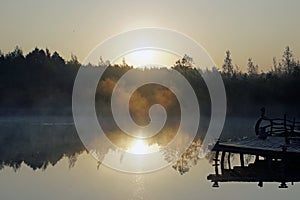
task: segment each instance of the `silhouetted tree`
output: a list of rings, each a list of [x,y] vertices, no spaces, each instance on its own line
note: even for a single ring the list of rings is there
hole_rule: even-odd
[[[78,60],[76,55],[72,54],[71,55],[71,60],[66,62],[68,63],[67,64],[71,66],[80,67],[81,65]]]
[[[224,60],[224,64],[222,65],[223,71],[227,76],[232,76],[234,72],[232,61],[231,56],[231,54],[229,50],[226,51],[226,56]]]
[[[64,59],[55,51],[51,57],[51,59],[52,63],[56,66],[63,66],[65,63]]]
[[[14,50],[14,51],[11,52],[7,54],[7,58],[10,59],[15,59],[19,57],[25,57],[23,55],[23,51],[21,50],[19,46],[16,46]]]
[[[251,75],[257,75],[258,73],[258,66],[256,65],[254,65],[252,58],[249,58],[248,61],[247,66],[248,74]]]
[[[292,51],[291,51],[289,46],[287,46],[284,51],[283,54],[282,58],[283,57],[282,61],[284,69],[286,73],[291,74],[293,69],[292,68],[293,55]]]
[[[239,65],[236,64],[234,70],[234,74],[239,75],[243,74],[242,73],[242,71]]]
[[[125,56],[123,59],[122,57],[122,63],[121,67],[125,68],[129,67],[127,63],[126,62]]]
[[[181,60],[181,64],[185,67],[192,67],[193,63],[193,58],[185,54],[183,58]]]
[[[276,74],[277,74],[281,73],[281,69],[279,67],[277,63],[277,61],[276,57],[273,57],[273,61],[272,72]]]

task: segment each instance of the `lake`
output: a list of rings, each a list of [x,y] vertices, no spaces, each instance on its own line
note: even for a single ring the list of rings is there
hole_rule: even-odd
[[[151,199],[155,200],[166,199],[245,199],[299,199],[299,184],[292,185],[288,183],[288,189],[278,189],[279,183],[264,183],[264,187],[260,188],[257,183],[221,183],[219,188],[212,187],[212,183],[206,179],[209,174],[214,173],[214,169],[208,157],[195,159],[193,164],[189,163],[189,170],[182,175],[179,171],[175,169],[174,164],[151,173],[134,174],[117,171],[110,168],[99,162],[91,156],[82,144],[77,134],[71,118],[46,117],[42,118],[36,117],[7,117],[0,120],[0,195],[0,199],[8,200],[55,199],[129,199]],[[241,138],[253,134],[252,129],[256,118],[232,118],[227,120],[222,136],[224,138]],[[133,152],[136,146],[131,146]]]

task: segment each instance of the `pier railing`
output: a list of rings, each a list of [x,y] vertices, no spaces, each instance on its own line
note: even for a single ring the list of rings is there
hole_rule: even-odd
[[[295,118],[291,119],[293,120],[287,119],[286,113],[283,118],[270,118],[266,117],[264,113],[264,109],[262,109],[262,113],[261,116],[256,123],[255,127],[255,131],[258,136],[263,139],[265,139],[269,136],[278,136],[285,137],[286,144],[288,144],[293,140],[300,140],[300,123],[298,120],[297,122]]]
[[[260,117],[257,121],[255,127],[255,131],[258,137],[251,137],[238,140],[225,141],[216,143],[212,150],[214,153],[212,156],[213,165],[215,169],[215,174],[210,174],[207,179],[213,181],[213,187],[219,187],[218,182],[258,182],[258,186],[262,187],[264,182],[280,182],[279,188],[287,188],[287,182],[300,182],[300,176],[299,170],[300,162],[300,124],[294,117],[291,121],[285,114],[283,118],[269,118],[265,116],[265,109],[261,108],[262,113]],[[234,154],[239,155],[240,165],[234,166],[232,161]],[[253,162],[247,163],[245,161],[245,154],[253,158]]]

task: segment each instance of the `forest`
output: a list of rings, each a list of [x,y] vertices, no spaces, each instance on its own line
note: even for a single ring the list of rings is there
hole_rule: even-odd
[[[77,72],[81,65],[76,56],[72,55],[70,60],[66,60],[60,56],[57,52],[51,52],[47,49],[42,49],[36,48],[25,55],[18,46],[12,51],[6,54],[0,53],[0,115],[4,116],[11,115],[72,115],[72,93],[73,85]],[[226,90],[227,98],[227,111],[228,115],[236,116],[251,115],[258,115],[260,107],[265,107],[270,111],[287,112],[299,116],[300,100],[300,62],[295,58],[291,49],[288,45],[283,51],[282,57],[277,60],[274,56],[272,69],[266,72],[261,70],[259,66],[255,64],[252,58],[248,58],[247,68],[247,72],[241,71],[239,66],[233,64],[230,51],[226,51],[223,65],[219,68],[213,69],[219,71],[222,76]],[[192,64],[192,58],[186,55],[175,63],[169,70],[176,70],[185,76],[192,86],[197,96],[202,111],[206,114],[210,114],[210,100],[206,85],[201,77],[205,73],[209,73],[208,69],[200,71],[195,69]],[[99,83],[96,95],[96,102],[97,107],[110,107],[110,96],[114,85],[123,74],[129,70],[141,70],[128,65],[124,62],[121,64],[110,64]],[[168,89],[160,86],[146,86],[140,88],[138,93],[132,99],[133,102],[141,102],[146,98],[150,98],[149,102],[139,105],[146,108],[157,100],[166,103],[170,112],[175,112],[177,104],[175,103],[166,102],[166,98],[170,97]],[[147,69],[142,71],[146,74],[148,70],[164,70],[162,69]],[[156,98],[150,96],[157,93]],[[101,67],[101,61],[97,67]]]

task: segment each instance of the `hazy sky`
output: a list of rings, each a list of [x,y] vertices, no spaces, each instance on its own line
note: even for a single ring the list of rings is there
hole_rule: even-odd
[[[183,0],[147,0],[143,1],[139,0],[111,0],[107,1],[93,0],[54,0],[50,1],[36,0],[17,1],[13,0],[0,0],[0,22],[1,26],[0,49],[4,52],[10,51],[18,44],[26,53],[35,47],[46,48],[57,51],[64,57],[69,59],[72,52],[82,61],[92,48],[108,37],[123,31],[144,27],[160,27],[174,29],[189,35],[204,46],[218,65],[222,64],[226,50],[231,49],[233,62],[244,68],[248,57],[252,57],[256,63],[267,68],[271,67],[273,56],[281,57],[284,47],[290,45],[296,58],[300,60],[300,1],[296,0],[238,0]]]

